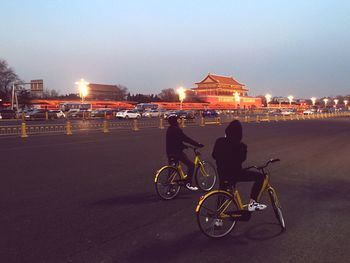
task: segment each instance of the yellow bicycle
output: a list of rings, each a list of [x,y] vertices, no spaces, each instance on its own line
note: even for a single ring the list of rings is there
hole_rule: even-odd
[[[216,190],[208,193],[204,196],[202,196],[196,208],[197,222],[201,231],[208,237],[217,238],[223,237],[229,234],[233,229],[238,221],[248,221],[251,216],[251,212],[247,210],[248,204],[243,204],[238,189],[233,186],[232,189],[228,189],[227,191],[221,190]],[[269,194],[272,206],[276,217],[283,231],[286,229],[285,221],[282,212],[282,208],[277,196],[275,189],[270,185],[270,174],[265,168],[270,164],[281,160],[277,159],[271,159],[264,165],[259,167],[253,166],[245,169],[255,168],[260,171],[265,177],[263,188],[258,197],[258,201],[265,191]]]
[[[179,162],[171,162],[171,165],[167,165],[162,167],[157,171],[154,179],[156,192],[159,197],[165,200],[170,200],[175,198],[179,193],[181,186],[184,186],[186,181],[187,176],[184,172]],[[201,160],[200,156],[201,154],[196,147],[187,146],[194,151],[195,157],[194,163],[195,165],[194,176],[196,183],[201,190],[206,191],[210,191],[214,187],[217,177],[217,173],[214,165],[207,161]]]

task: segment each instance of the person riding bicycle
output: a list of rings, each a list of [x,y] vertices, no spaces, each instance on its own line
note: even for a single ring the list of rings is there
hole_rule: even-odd
[[[187,155],[182,151],[188,147],[182,142],[188,143],[194,146],[199,147],[203,147],[204,145],[195,141],[184,134],[181,128],[179,127],[178,118],[176,115],[172,115],[167,119],[170,125],[167,130],[166,135],[166,153],[170,164],[172,159],[176,161],[174,162],[180,161],[187,166],[187,177],[185,182],[187,189],[194,191],[198,190],[198,187],[192,185],[192,181],[194,170],[194,164],[187,156]]]
[[[225,190],[239,182],[245,182],[254,181],[250,196],[251,198],[248,207],[248,211],[262,210],[268,207],[264,204],[258,203],[257,199],[263,187],[264,177],[261,173],[253,171],[242,169],[242,163],[246,160],[247,154],[247,145],[241,142],[243,135],[241,123],[237,120],[233,120],[225,130],[226,137],[217,138],[212,154],[212,156],[216,161],[220,184],[220,189]]]

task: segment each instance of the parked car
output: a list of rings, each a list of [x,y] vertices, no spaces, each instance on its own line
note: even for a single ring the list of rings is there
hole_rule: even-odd
[[[288,110],[283,110],[281,111],[281,115],[287,116],[296,114],[296,111],[293,109],[286,109]]]
[[[219,113],[215,110],[205,110],[204,112],[203,110],[202,116],[205,117],[218,117],[219,115]]]
[[[151,118],[152,117],[160,117],[161,113],[160,111],[156,109],[151,109],[153,110],[148,110],[144,111],[144,114],[143,112],[142,116]]]
[[[126,111],[121,111],[117,112],[116,116],[117,118],[130,119],[137,119],[141,118],[141,115],[138,111],[134,110],[124,110]]]
[[[113,110],[109,108],[104,108],[102,109],[96,109],[91,112],[91,117],[99,117],[112,116],[113,114]]]
[[[302,112],[304,113],[302,114],[306,115],[310,115],[315,113],[313,110],[309,109]]]
[[[46,115],[48,118],[49,119],[57,119],[57,114],[49,111],[50,110],[42,109],[34,109],[33,111],[29,111],[25,116],[25,119],[32,120],[46,119]]]
[[[57,115],[57,118],[65,118],[65,113],[61,110],[52,110],[49,112],[54,113]]]
[[[0,119],[15,119],[16,117],[16,112],[14,110],[8,109],[4,109],[0,110]]]
[[[195,117],[194,113],[191,111],[179,110],[181,111],[176,111],[175,114],[178,118],[190,119],[194,119]]]

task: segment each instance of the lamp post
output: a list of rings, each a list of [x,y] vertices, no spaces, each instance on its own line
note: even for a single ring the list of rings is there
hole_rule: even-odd
[[[344,100],[345,110],[346,110],[348,102],[348,100]]]
[[[316,98],[314,97],[311,98],[312,104],[312,106],[315,106]]]
[[[267,94],[265,95],[266,101],[266,107],[270,106],[269,105],[269,102],[271,102],[271,96],[272,98],[271,94]]]
[[[338,99],[334,99],[334,103],[335,103],[334,107],[336,108],[339,101]]]
[[[82,100],[82,104],[84,102],[84,98],[87,96],[89,91],[88,90],[89,87],[88,86],[90,83],[86,81],[82,78],[82,79],[74,83],[78,86],[79,93]]]
[[[326,98],[322,100],[324,101],[325,104],[325,108],[327,105],[328,99]]]
[[[236,103],[237,109],[238,107],[238,106],[240,103],[240,98],[241,100],[239,93],[237,92],[234,93],[234,98]]]
[[[290,96],[287,97],[289,101],[290,107],[292,103],[292,102],[294,98],[294,97],[290,95]]]
[[[186,89],[182,87],[179,87],[176,91],[179,97],[180,103],[180,110],[182,110],[182,105],[183,101],[186,97]]]

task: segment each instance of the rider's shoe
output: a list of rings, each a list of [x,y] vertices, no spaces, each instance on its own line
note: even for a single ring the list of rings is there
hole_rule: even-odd
[[[186,188],[192,191],[197,191],[198,189],[198,187],[194,186],[193,186],[189,183],[188,183],[184,186],[186,186]]]
[[[249,203],[248,207],[248,211],[258,211],[263,210],[268,207],[264,204],[259,203],[254,200],[253,200]]]

